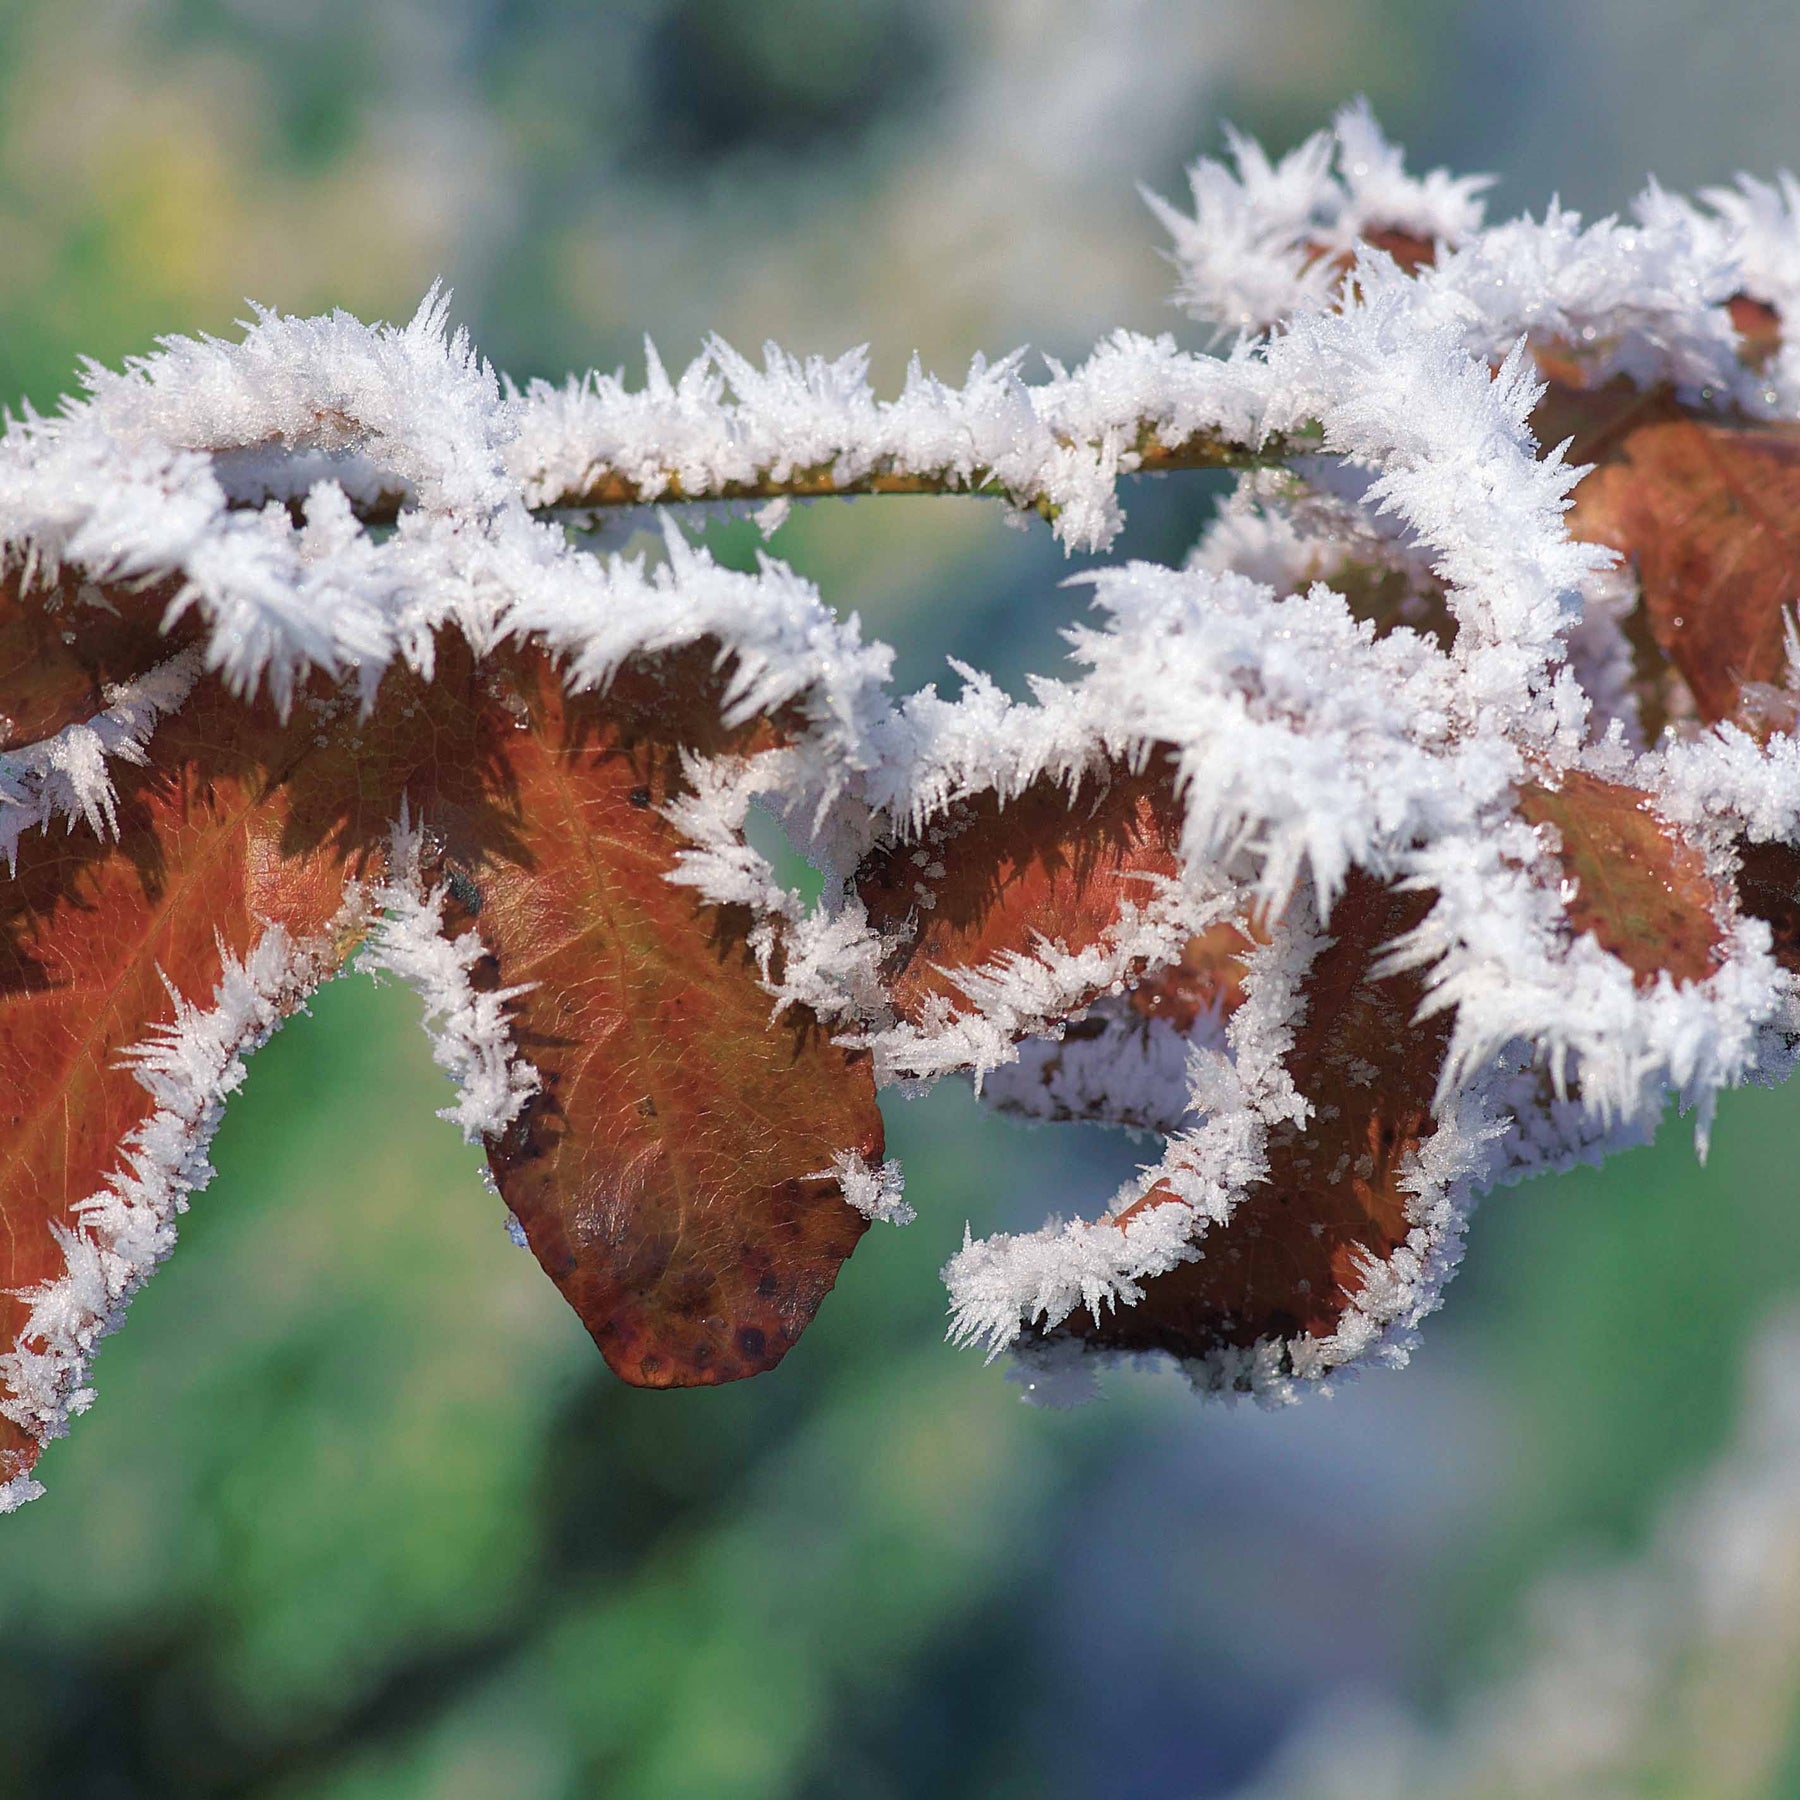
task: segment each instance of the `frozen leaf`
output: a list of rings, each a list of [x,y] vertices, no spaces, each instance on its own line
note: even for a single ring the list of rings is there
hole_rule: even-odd
[[[1589,932],[1631,968],[1637,984],[1645,987],[1665,971],[1677,982],[1702,981],[1720,966],[1721,937],[1717,914],[1724,901],[1708,874],[1704,858],[1654,815],[1647,793],[1570,770],[1555,788],[1533,782],[1520,789],[1519,811],[1532,825],[1554,827],[1557,854],[1565,879],[1565,912],[1575,933]]]
[[[1221,1047],[1226,1026],[1244,999],[1242,956],[1263,939],[1252,924],[1224,921],[1188,939],[1178,959],[1145,975],[1121,995],[1106,996],[1063,1026],[1059,1036],[1027,1040],[1019,1046],[1018,1060],[987,1074],[981,1098],[999,1111],[1023,1118],[1112,1124],[1168,1136],[1190,1117],[1189,1051],[1198,1046]]]
[[[499,781],[470,804],[451,788],[425,809],[492,961],[482,978],[523,992],[510,1005],[516,1043],[541,1080],[515,1126],[488,1152],[500,1190],[537,1254],[621,1377],[644,1386],[724,1383],[774,1366],[804,1330],[868,1222],[847,1204],[833,1163],[852,1153],[871,1166],[882,1162],[882,1129],[867,1057],[834,1046],[812,1015],[794,1006],[773,1022],[747,936],[754,921],[746,909],[709,906],[668,880],[683,840],[661,811],[684,790],[681,754],[746,748],[769,727],[721,728],[718,676],[705,649],[626,671],[603,698],[570,698],[547,658],[515,657],[492,675],[490,707],[507,725],[494,750]]]
[[[1780,312],[1773,306],[1742,292],[1730,298],[1728,309],[1732,324],[1739,337],[1739,354],[1749,366],[1760,369],[1765,366],[1780,349],[1782,340],[1782,322]]]
[[[1203,1017],[1225,1023],[1243,1001],[1243,957],[1256,943],[1266,941],[1266,933],[1259,932],[1253,920],[1221,922],[1188,939],[1178,960],[1150,974],[1132,986],[1127,997],[1131,1010],[1143,1019],[1168,1021],[1177,1031],[1188,1034]]]
[[[1165,760],[1155,757],[1141,773],[1116,766],[1099,786],[1085,782],[1073,792],[1046,776],[1008,800],[991,789],[953,803],[915,837],[892,842],[865,860],[856,881],[874,927],[898,941],[883,970],[893,1003],[903,1017],[917,1024],[934,1001],[955,1011],[968,1007],[966,977],[1012,957],[1030,957],[1046,944],[1073,956],[1106,942],[1128,907],[1145,909],[1177,871],[1181,815]]]
[[[1703,720],[1733,717],[1746,684],[1780,683],[1786,668],[1784,615],[1800,598],[1800,424],[1732,419],[1693,413],[1665,389],[1641,390],[1620,379],[1597,391],[1556,384],[1540,404],[1534,423],[1546,444],[1571,436],[1570,461],[1596,465],[1577,487],[1569,525],[1577,536],[1621,551],[1639,575],[1646,621],[1655,647],[1684,681]]]
[[[164,636],[159,627],[171,591],[167,583],[147,588],[114,588],[110,594],[66,571],[58,581],[33,583],[27,595],[25,572],[16,564],[0,570],[0,751],[12,750],[48,738],[102,710],[107,686],[132,679],[171,657],[192,638],[192,630]]]
[[[1410,274],[1433,265],[1436,259],[1436,243],[1403,230],[1369,226],[1361,230],[1354,244],[1337,249],[1321,244],[1308,245],[1307,262],[1322,260],[1338,274],[1348,276],[1355,267],[1359,248],[1365,246],[1385,253],[1404,271]]]
[[[1743,912],[1767,922],[1773,935],[1773,953],[1780,964],[1790,972],[1800,974],[1800,849],[1782,842],[1744,842],[1739,845],[1738,900]]]
[[[1360,870],[1352,873],[1328,923],[1331,936],[1304,979],[1301,1018],[1288,1064],[1295,1086],[1312,1106],[1305,1126],[1284,1122],[1270,1130],[1266,1178],[1249,1186],[1224,1225],[1205,1230],[1196,1259],[1146,1280],[1142,1300],[1095,1315],[1083,1307],[1070,1314],[1059,1333],[1107,1349],[1163,1350],[1185,1359],[1334,1334],[1375,1268],[1405,1246],[1413,1231],[1408,1164],[1433,1130],[1432,1102],[1450,1033],[1449,1015],[1415,1018],[1426,989],[1418,971],[1377,976],[1381,951],[1422,919],[1434,896],[1396,890]],[[1118,1227],[1175,1198],[1157,1187],[1112,1220]]]
[[[282,718],[268,701],[247,704],[207,677],[155,734],[153,764],[122,763],[110,802],[117,831],[26,832],[6,898],[0,970],[0,1066],[12,1122],[0,1151],[5,1422],[0,1428],[0,1483],[17,1481],[83,1402],[87,1356],[173,1242],[176,1212],[209,1175],[204,1151],[243,1056],[356,946],[399,814],[416,808],[434,831],[433,868],[492,948],[475,975],[537,984],[511,1002],[525,1054],[539,1066],[539,1102],[493,1156],[503,1191],[571,1300],[627,1378],[659,1384],[729,1379],[773,1365],[808,1321],[867,1221],[841,1198],[847,1157],[881,1163],[881,1129],[866,1061],[837,1049],[797,1011],[774,1025],[745,938],[751,916],[704,906],[665,879],[681,841],[660,810],[682,786],[681,753],[743,746],[775,729],[765,718],[729,732],[719,722],[729,676],[713,643],[634,668],[603,698],[568,699],[550,658],[528,649],[478,661],[454,632],[436,644],[432,679],[391,667],[366,715],[354,690],[314,679]]]
[[[17,876],[0,891],[0,1084],[7,1096],[7,1130],[0,1144],[0,1215],[7,1227],[0,1264],[0,1343],[8,1347],[6,1422],[0,1426],[0,1478],[18,1477],[34,1462],[39,1441],[61,1429],[92,1343],[173,1243],[175,1213],[187,1191],[206,1179],[205,1144],[216,1118],[200,1095],[193,1105],[159,1105],[155,1060],[138,1053],[172,1017],[172,996],[203,1005],[275,927],[306,960],[304,980],[267,998],[283,1011],[348,951],[330,930],[343,901],[342,855],[311,834],[299,835],[284,772],[308,758],[310,725],[249,711],[215,685],[207,685],[159,735],[154,768],[125,767],[118,780],[116,840],[89,833],[31,833],[21,841]],[[252,1038],[268,1022],[251,1010],[245,1035]]]

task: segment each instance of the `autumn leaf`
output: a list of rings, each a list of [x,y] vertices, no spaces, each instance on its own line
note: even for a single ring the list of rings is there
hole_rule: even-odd
[[[17,1348],[33,1311],[32,1290],[65,1274],[65,1234],[83,1229],[83,1206],[144,1163],[129,1144],[157,1107],[128,1055],[171,1016],[171,991],[201,1004],[211,997],[230,957],[241,963],[272,926],[310,948],[317,975],[330,973],[350,947],[328,933],[343,901],[344,865],[338,850],[296,842],[284,771],[305,760],[313,739],[310,723],[258,717],[210,682],[159,734],[154,768],[123,768],[118,775],[118,835],[33,833],[21,843],[17,874],[0,896],[0,1084],[8,1096],[7,1131],[0,1145],[0,1216],[7,1226],[0,1269],[0,1344]],[[56,1400],[44,1399],[36,1411],[0,1423],[0,1478],[11,1479],[32,1466],[41,1436],[60,1427]],[[120,1269],[121,1291],[100,1293],[101,1311],[123,1299],[141,1275]],[[166,1251],[173,1215],[163,1220],[154,1251]]]
[[[1333,270],[1347,277],[1353,272],[1359,248],[1365,246],[1385,253],[1404,271],[1410,274],[1432,267],[1436,262],[1437,244],[1432,240],[1400,228],[1368,226],[1359,233],[1356,244],[1339,250],[1316,242],[1305,247],[1305,267],[1309,268],[1322,260],[1328,261]]]
[[[1771,927],[1774,957],[1788,972],[1800,974],[1800,849],[1778,841],[1755,842],[1744,840],[1738,846],[1737,900],[1743,912],[1764,921]]]
[[[1780,349],[1783,332],[1781,315],[1773,305],[1740,292],[1727,302],[1732,325],[1739,338],[1739,356],[1749,367],[1762,369]]]
[[[1205,1230],[1198,1258],[1145,1281],[1142,1300],[1099,1315],[1080,1306],[1048,1336],[1078,1339],[1100,1349],[1164,1350],[1186,1360],[1273,1341],[1330,1338],[1364,1289],[1370,1267],[1387,1262],[1414,1231],[1403,1180],[1408,1160],[1433,1130],[1432,1103],[1454,1016],[1448,1012],[1415,1018],[1426,989],[1419,970],[1377,975],[1382,950],[1421,921],[1436,896],[1398,889],[1353,869],[1329,920],[1330,941],[1319,952],[1303,982],[1300,1021],[1288,1063],[1295,1085],[1313,1106],[1307,1125],[1278,1124],[1270,1130],[1267,1177],[1245,1191],[1226,1224]],[[1120,1229],[1152,1208],[1179,1202],[1160,1185],[1108,1222]]]
[[[1105,996],[1061,1027],[1058,1036],[1022,1042],[1018,1061],[988,1073],[980,1090],[983,1102],[999,1111],[1023,1118],[1116,1125],[1168,1136],[1192,1120],[1186,1051],[1197,1042],[1217,1044],[1244,997],[1242,957],[1267,936],[1254,918],[1220,922],[1188,939],[1177,960],[1148,972],[1119,995]]]
[[[730,661],[707,643],[628,670],[607,696],[568,700],[551,657],[527,648],[479,660],[449,631],[438,641],[433,680],[390,668],[367,715],[353,690],[315,677],[283,720],[266,701],[247,703],[207,678],[155,733],[153,763],[116,769],[116,835],[28,833],[5,897],[0,972],[0,1074],[13,1108],[0,1159],[0,1216],[8,1226],[0,1269],[0,1343],[12,1346],[17,1378],[0,1439],[0,1482],[24,1474],[74,1398],[69,1360],[30,1322],[77,1252],[104,1271],[107,1246],[85,1233],[91,1199],[132,1180],[158,1116],[140,1052],[170,1020],[171,995],[199,1007],[275,932],[292,948],[296,976],[265,1008],[272,1020],[344,964],[364,926],[354,886],[382,875],[394,819],[414,807],[435,834],[437,862],[489,947],[496,980],[536,984],[516,1002],[518,1046],[541,1071],[540,1101],[492,1156],[499,1182],[547,1266],[626,1379],[658,1385],[726,1380],[773,1366],[805,1326],[867,1222],[842,1199],[845,1159],[880,1162],[883,1140],[868,1067],[795,1012],[774,1024],[738,919],[666,881],[681,841],[659,809],[679,791],[682,752],[739,748],[770,721],[727,732],[718,721]],[[147,1271],[115,1257],[79,1351]],[[163,1172],[171,1196],[201,1168],[178,1161]],[[173,1237],[172,1198],[154,1234],[157,1256]],[[175,1120],[203,1145],[213,1119]]]
[[[1595,465],[1578,486],[1568,524],[1574,536],[1618,550],[1637,571],[1652,663],[1639,671],[1659,719],[1667,710],[1658,691],[1658,658],[1680,676],[1702,721],[1732,718],[1748,685],[1780,683],[1786,669],[1784,615],[1800,598],[1800,426],[1709,416],[1685,407],[1667,388],[1640,389],[1622,379],[1586,390],[1569,364],[1543,356],[1552,383],[1534,415],[1534,429],[1547,445],[1571,438],[1570,462]]]
[[[182,651],[197,636],[197,620],[164,635],[160,624],[175,584],[103,588],[66,569],[54,583],[35,582],[28,600],[23,592],[25,572],[17,565],[0,568],[0,752],[48,739],[69,725],[85,722],[104,707],[106,686],[128,681]]]
[[[1565,878],[1565,909],[1572,932],[1592,932],[1602,947],[1628,964],[1639,987],[1651,985],[1664,970],[1677,982],[1701,981],[1718,969],[1723,948],[1717,914],[1725,901],[1708,874],[1703,856],[1654,816],[1648,794],[1577,770],[1563,773],[1555,787],[1535,782],[1520,788],[1520,814],[1532,825],[1555,828],[1556,854]]]
[[[810,1013],[792,1007],[774,1024],[745,937],[749,915],[702,904],[667,880],[683,841],[660,810],[681,791],[680,752],[747,748],[746,734],[722,731],[710,659],[700,654],[629,672],[603,698],[569,698],[547,658],[516,658],[504,669],[499,703],[515,733],[504,745],[505,792],[480,797],[506,809],[515,828],[497,840],[449,796],[426,809],[479,900],[472,924],[491,953],[494,983],[532,986],[513,1005],[517,1042],[543,1083],[516,1126],[488,1152],[496,1179],[535,1253],[582,1318],[612,1367],[629,1382],[654,1387],[725,1382],[773,1367],[803,1331],[868,1222],[845,1203],[835,1164],[846,1156],[879,1164],[884,1143],[868,1057],[835,1047]]]
[[[992,788],[953,802],[914,839],[891,841],[863,862],[856,885],[874,927],[897,942],[883,970],[894,1007],[905,1020],[921,1023],[933,1001],[955,1013],[971,1006],[962,979],[1009,956],[1032,956],[1043,941],[1073,955],[1106,943],[1128,907],[1146,909],[1164,882],[1178,875],[1181,811],[1166,758],[1154,755],[1140,772],[1115,765],[1098,784],[1089,779],[1072,792],[1046,775],[1004,801]],[[1069,1014],[1095,996],[1070,997]]]
[[[1256,917],[1222,921],[1189,938],[1178,959],[1133,984],[1127,996],[1131,1010],[1145,1020],[1164,1020],[1186,1035],[1202,1017],[1226,1022],[1244,1000],[1242,960],[1257,944],[1267,942],[1267,932]]]

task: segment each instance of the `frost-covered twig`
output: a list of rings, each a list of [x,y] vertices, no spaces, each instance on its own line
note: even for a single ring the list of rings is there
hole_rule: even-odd
[[[6,708],[62,727],[0,761],[0,834],[21,900],[11,988],[28,1005],[88,904],[114,904],[159,933],[165,863],[193,852],[189,886],[278,947],[283,918],[325,919],[342,891],[377,913],[364,958],[423,991],[436,1054],[532,1246],[629,1379],[713,1381],[769,1366],[809,1319],[862,1223],[904,1214],[873,1088],[967,1074],[1009,1111],[1151,1129],[1162,1148],[1099,1216],[964,1244],[947,1265],[954,1336],[1059,1364],[1146,1350],[1178,1355],[1199,1387],[1281,1401],[1363,1363],[1402,1360],[1453,1268],[1479,1190],[1642,1139],[1672,1097],[1707,1124],[1723,1087],[1786,1075],[1800,1050],[1800,682],[1792,669],[1792,429],[1799,421],[1800,226],[1792,183],[1641,200],[1633,220],[1483,222],[1477,179],[1409,176],[1363,107],[1279,162],[1235,139],[1235,168],[1198,167],[1191,221],[1165,207],[1188,305],[1245,332],[1221,355],[1126,331],[1030,381],[1020,354],[876,397],[864,357],[750,362],[716,341],[683,373],[507,387],[449,327],[438,293],[403,327],[259,314],[240,343],[176,340],[0,438],[0,600],[40,638],[54,594],[67,682]],[[960,664],[957,694],[890,692],[891,655],[778,560],[727,570],[681,535],[680,506],[882,492],[990,493],[1047,518],[1072,551],[1115,541],[1124,476],[1190,467],[1237,467],[1240,489],[1183,566],[1099,570],[1065,670],[1016,697]],[[48,1203],[26,1225],[67,1251],[68,1278],[35,1290],[10,1361],[12,1424],[35,1442],[62,1426],[91,1337],[148,1262],[134,1253],[94,1289],[98,1237]],[[186,1145],[285,986],[226,1005],[221,1067],[172,1100]],[[652,503],[666,509],[660,555],[601,559],[574,542],[577,514]],[[97,718],[68,720],[93,671],[178,622],[193,648],[108,686]],[[823,876],[810,906],[747,837],[760,804]],[[457,847],[427,881],[414,817]],[[33,828],[67,818],[83,853],[61,858]],[[1607,465],[1592,487],[1544,421]],[[190,1165],[157,1174],[157,1232]],[[162,770],[156,725],[195,708]],[[105,758],[150,766],[118,800]]]

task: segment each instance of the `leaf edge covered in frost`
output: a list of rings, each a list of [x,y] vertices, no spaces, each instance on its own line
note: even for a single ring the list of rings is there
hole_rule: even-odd
[[[1641,749],[1625,690],[1621,579],[1609,552],[1572,541],[1562,519],[1580,472],[1538,451],[1529,420],[1541,392],[1526,342],[1573,356],[1585,379],[1660,384],[1765,418],[1800,413],[1800,349],[1783,341],[1766,368],[1746,363],[1729,304],[1741,295],[1778,313],[1800,303],[1795,191],[1746,183],[1691,204],[1651,190],[1629,226],[1563,214],[1483,228],[1477,179],[1409,176],[1363,107],[1277,165],[1238,139],[1236,172],[1201,164],[1193,188],[1211,249],[1166,206],[1190,300],[1265,333],[1212,357],[1122,331],[1078,368],[1028,383],[1016,354],[949,386],[913,369],[898,400],[873,396],[863,355],[799,363],[771,347],[760,369],[717,340],[673,381],[653,355],[642,393],[615,376],[504,389],[433,293],[403,328],[259,313],[240,343],[174,339],[117,375],[89,367],[87,398],[13,424],[0,442],[0,548],[26,585],[73,569],[114,594],[174,582],[162,622],[198,618],[198,645],[65,732],[0,763],[0,831],[113,823],[105,755],[134,762],[201,666],[286,712],[314,677],[346,684],[369,710],[390,666],[431,679],[443,633],[460,632],[478,658],[513,638],[549,649],[571,691],[604,688],[632,659],[711,641],[727,669],[725,723],[784,714],[797,726],[778,749],[694,763],[668,815],[687,843],[672,877],[712,904],[750,908],[752,948],[775,1013],[801,1003],[900,1082],[1016,1066],[1020,1041],[1056,1036],[1072,1011],[1176,961],[1188,936],[1252,908],[1279,923],[1218,1046],[1188,1047],[1190,1117],[1114,1211],[1165,1181],[1174,1198],[1133,1218],[967,1244],[948,1267],[956,1334],[1000,1349],[1066,1315],[1121,1305],[1230,1221],[1271,1123],[1307,1117],[1285,1069],[1300,975],[1351,870],[1434,897],[1386,966],[1420,971],[1429,1012],[1455,1012],[1430,1136],[1408,1173],[1415,1237],[1364,1277],[1335,1336],[1199,1359],[1199,1384],[1277,1400],[1360,1360],[1400,1360],[1451,1269],[1476,1186],[1588,1157],[1643,1133],[1669,1092],[1707,1118],[1719,1087],[1786,1073],[1800,1029],[1793,972],[1732,883],[1741,846],[1800,844],[1800,752],[1727,724]],[[1375,628],[1323,582],[1260,584],[1235,571],[1226,532],[1185,572],[1134,565],[1092,577],[1101,623],[1071,633],[1078,672],[1016,703],[968,669],[960,699],[888,697],[889,658],[776,561],[749,575],[721,569],[668,525],[661,567],[576,551],[556,520],[606,505],[931,488],[992,492],[1045,514],[1070,549],[1104,548],[1120,528],[1119,479],[1141,468],[1284,463],[1382,553],[1440,586],[1455,641]],[[1042,938],[957,976],[961,1000],[929,1017],[897,1018],[881,974],[893,946],[843,884],[877,842],[917,842],[956,803],[1051,783],[1072,794],[1165,756],[1181,811],[1180,869],[1079,953]],[[1714,883],[1717,951],[1703,980],[1630,966],[1572,921],[1553,837],[1518,814],[1520,789],[1579,776],[1640,792],[1660,831]],[[477,993],[402,824],[365,957],[422,987],[466,1133],[504,1132],[534,1089],[506,1029],[507,992]],[[819,907],[782,892],[742,828],[760,797],[828,874]],[[842,1166],[834,1177],[858,1212],[901,1216],[889,1167]],[[1253,475],[1243,491],[1279,520],[1296,492]],[[1432,246],[1424,267],[1401,268],[1380,246],[1398,233]]]

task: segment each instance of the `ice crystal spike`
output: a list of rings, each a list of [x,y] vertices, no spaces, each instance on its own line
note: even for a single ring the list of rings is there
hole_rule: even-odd
[[[954,1338],[1022,1356],[1033,1384],[1071,1395],[1109,1358],[1172,1355],[1202,1391],[1282,1402],[1370,1362],[1402,1362],[1455,1266],[1469,1209],[1482,1189],[1643,1139],[1672,1097],[1706,1125],[1721,1088],[1787,1075],[1800,1042],[1800,678],[1793,666],[1800,581],[1800,211],[1791,177],[1678,198],[1651,187],[1626,219],[1484,221],[1479,179],[1415,175],[1361,105],[1281,160],[1243,139],[1193,172],[1191,218],[1162,203],[1188,308],[1238,335],[1219,354],[1119,331],[1072,370],[976,357],[961,384],[913,368],[898,396],[873,393],[866,356],[749,359],[715,341],[686,369],[512,389],[478,357],[435,289],[404,327],[259,312],[238,341],[176,339],[0,437],[0,1078],[14,1102],[0,1154],[0,1509],[34,1496],[37,1453],[88,1403],[91,1353],[168,1249],[243,1061],[320,982],[357,963],[415,985],[458,1124],[482,1145],[509,1218],[623,1377],[651,1386],[727,1381],[772,1367],[798,1339],[869,1223],[912,1216],[883,1143],[876,1088],[966,1075],[1003,1112],[1130,1126],[1157,1141],[1141,1173],[1090,1218],[963,1244],[946,1266]],[[1233,467],[1238,487],[1180,569],[1133,563],[1085,576],[1069,664],[1018,701],[960,665],[958,696],[890,691],[891,656],[778,560],[727,571],[681,535],[689,501],[767,508],[835,494],[977,492],[1046,521],[1071,550],[1112,543],[1130,475]],[[629,561],[578,548],[570,521],[644,503],[667,509],[662,551]],[[760,804],[825,875],[816,905],[785,889],[744,831]]]

